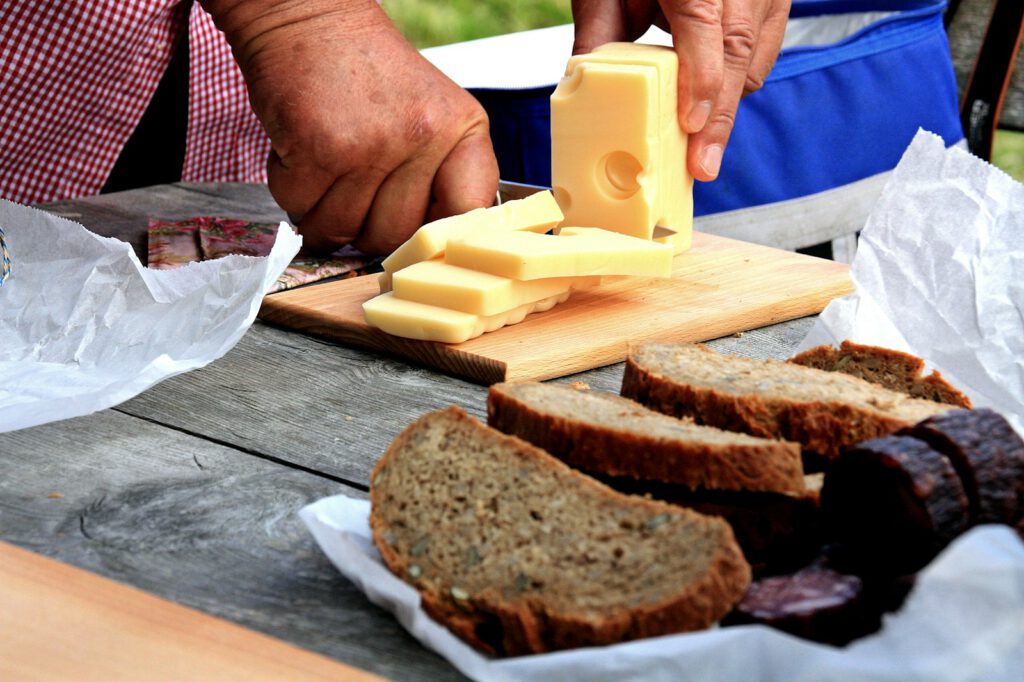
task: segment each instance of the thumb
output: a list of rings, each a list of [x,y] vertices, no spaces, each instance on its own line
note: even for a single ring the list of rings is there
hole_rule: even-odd
[[[486,126],[471,131],[459,141],[438,168],[433,181],[433,200],[427,215],[428,221],[463,213],[476,208],[492,206],[498,187],[499,173],[497,163]]]

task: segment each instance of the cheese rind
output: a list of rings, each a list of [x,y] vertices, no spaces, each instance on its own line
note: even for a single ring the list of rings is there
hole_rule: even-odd
[[[609,43],[588,54],[573,56],[567,64],[566,74],[551,97],[552,177],[555,195],[565,214],[565,224],[599,227],[650,240],[656,224],[675,231],[678,250],[689,248],[692,229],[692,178],[686,170],[686,137],[679,125],[677,115],[677,90],[678,60],[672,48],[626,43]]]
[[[445,256],[446,263],[517,280],[532,280],[555,277],[573,277],[587,275],[627,275],[653,277],[670,277],[672,269],[673,250],[671,246],[595,228],[564,227],[557,236],[521,232],[505,234],[479,233],[450,241]]]
[[[381,263],[386,273],[394,273],[415,263],[435,258],[443,254],[447,241],[452,238],[478,231],[494,230],[507,231],[525,230],[545,233],[563,220],[563,214],[551,193],[543,190],[519,200],[509,201],[497,206],[472,210],[466,213],[437,220],[422,226],[404,243]]]
[[[399,299],[392,293],[381,294],[363,303],[364,316],[368,324],[392,335],[419,340],[449,343],[460,343],[505,326],[520,323],[531,313],[545,311],[568,299],[570,291],[564,292],[538,301],[525,304],[505,312],[488,316],[480,316],[416,302]]]
[[[574,277],[565,277],[520,281],[450,264],[437,260],[430,260],[414,264],[393,274],[392,291],[397,298],[428,304],[477,315],[495,315],[523,305],[566,292],[578,284],[587,284]]]

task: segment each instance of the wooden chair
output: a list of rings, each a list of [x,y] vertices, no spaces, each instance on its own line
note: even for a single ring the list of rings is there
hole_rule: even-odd
[[[969,149],[980,158],[991,159],[995,131],[998,127],[1024,131],[1024,58],[1018,54],[1024,29],[1024,3],[1019,0],[951,0],[946,13],[946,24],[961,98],[961,119]]]

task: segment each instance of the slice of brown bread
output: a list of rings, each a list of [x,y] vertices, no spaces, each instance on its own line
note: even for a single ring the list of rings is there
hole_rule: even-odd
[[[488,392],[488,423],[501,431],[528,441],[561,459],[571,466],[595,473],[680,484],[695,489],[772,492],[799,492],[805,488],[799,444],[766,439],[695,424],[690,420],[682,420],[648,409],[636,402],[611,393],[593,390],[581,390],[565,384],[525,382],[494,384]]]
[[[718,354],[701,345],[650,342],[631,347],[622,383],[622,394],[658,411],[675,416],[690,416],[700,423],[768,438],[781,438],[800,443],[804,448],[830,459],[837,457],[842,448],[870,438],[886,435],[931,416],[954,408],[948,405],[911,398],[852,376],[785,362],[752,359]]]
[[[484,426],[455,406],[426,415],[399,434],[372,472],[370,523],[375,543],[389,569],[419,590],[424,610],[470,644],[490,653],[521,655],[579,646],[598,645],[707,627],[726,614],[748,586],[751,573],[726,522],[674,506],[618,493],[574,470],[534,446]]]
[[[953,386],[936,370],[927,376],[922,375],[926,364],[921,358],[899,351],[882,347],[857,344],[846,339],[838,349],[828,345],[817,346],[792,357],[789,362],[828,371],[842,372],[917,398],[935,401],[969,409],[972,405],[969,398]]]
[[[594,474],[602,482],[623,493],[643,496],[688,508],[702,514],[721,517],[729,523],[755,578],[794,570],[806,564],[819,553],[825,539],[822,533],[819,500],[823,474],[807,475],[807,490],[789,493],[712,490],[693,491],[682,485],[640,480],[630,477],[611,477]]]

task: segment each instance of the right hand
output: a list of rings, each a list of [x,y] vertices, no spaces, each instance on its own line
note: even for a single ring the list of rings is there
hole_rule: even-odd
[[[491,205],[497,189],[498,168],[490,140],[487,115],[474,98],[443,75],[406,42],[374,0],[335,0],[317,3],[283,0],[242,0],[217,17],[215,10],[224,3],[208,0],[206,4],[228,36],[247,82],[253,108],[270,136],[273,149],[268,167],[269,187],[276,201],[296,222],[308,248],[327,252],[349,243],[368,253],[390,253],[426,221]]]
[[[760,88],[771,69],[780,50],[789,13],[790,0],[572,0],[575,23],[574,54],[586,53],[606,42],[636,40],[653,24],[670,31],[679,61],[678,92],[678,112],[681,129],[690,134],[687,167],[697,180],[708,181],[717,177],[725,147],[731,132],[741,97]]]

